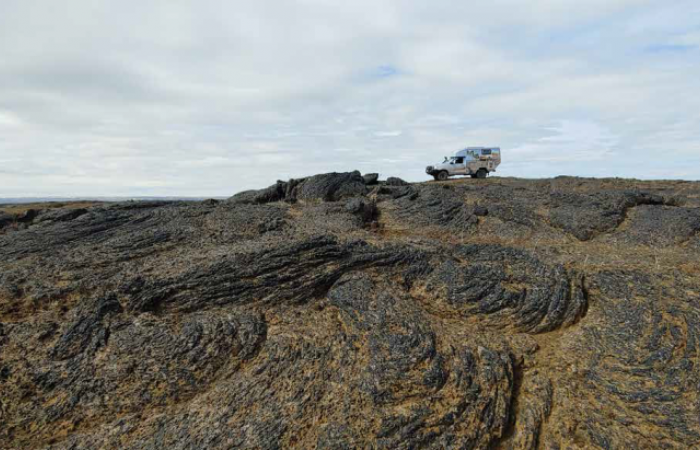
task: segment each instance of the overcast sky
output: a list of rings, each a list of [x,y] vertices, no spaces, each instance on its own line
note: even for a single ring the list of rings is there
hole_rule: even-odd
[[[491,145],[504,149],[500,175],[527,177],[570,175],[700,179],[700,1],[594,0],[497,0],[470,2],[447,0],[312,0],[198,1],[0,0],[0,196],[176,195],[221,196],[285,179],[324,172],[357,170],[416,181],[427,179],[423,167],[464,146]]]

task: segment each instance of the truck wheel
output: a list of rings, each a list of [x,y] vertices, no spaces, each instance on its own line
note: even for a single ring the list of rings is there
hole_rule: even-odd
[[[449,175],[448,174],[446,171],[440,171],[437,176],[437,180],[441,181],[445,181],[447,180]]]
[[[476,176],[477,178],[482,179],[486,178],[487,174],[487,172],[486,170],[482,168],[477,171]]]
[[[472,178],[476,178],[476,174],[470,174],[471,179]]]

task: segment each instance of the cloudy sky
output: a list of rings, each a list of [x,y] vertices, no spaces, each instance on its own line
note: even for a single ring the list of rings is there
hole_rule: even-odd
[[[23,196],[170,195],[223,196],[245,189],[262,187],[281,179],[333,171],[357,170],[425,181],[424,167],[463,146],[496,145],[503,148],[502,176],[543,177],[562,175],[700,179],[700,2],[696,0],[653,1],[641,0],[498,0],[467,2],[448,0],[274,0],[198,1],[0,0],[0,197]]]

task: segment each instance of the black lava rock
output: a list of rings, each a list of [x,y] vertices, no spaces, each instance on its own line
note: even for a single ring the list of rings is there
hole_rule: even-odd
[[[390,177],[385,181],[385,185],[390,186],[406,186],[410,184],[400,178],[394,177]]]
[[[369,186],[378,184],[378,180],[379,174],[377,173],[369,173],[362,176],[365,184]]]
[[[499,179],[489,183],[409,184],[392,181],[371,188],[357,171],[281,181],[263,190],[242,193],[225,202],[124,202],[79,209],[52,209],[28,214],[16,225],[14,215],[0,215],[6,225],[0,233],[0,443],[6,448],[261,448],[483,449],[488,448],[700,448],[697,389],[700,384],[700,183],[562,177],[554,180]]]

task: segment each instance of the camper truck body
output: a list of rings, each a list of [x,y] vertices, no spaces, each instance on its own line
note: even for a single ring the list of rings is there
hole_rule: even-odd
[[[501,149],[497,147],[469,147],[464,149],[456,151],[451,157],[446,157],[442,163],[426,167],[426,173],[432,176],[437,180],[443,181],[452,176],[470,176],[473,178],[484,178],[490,173],[495,171],[501,161]]]

